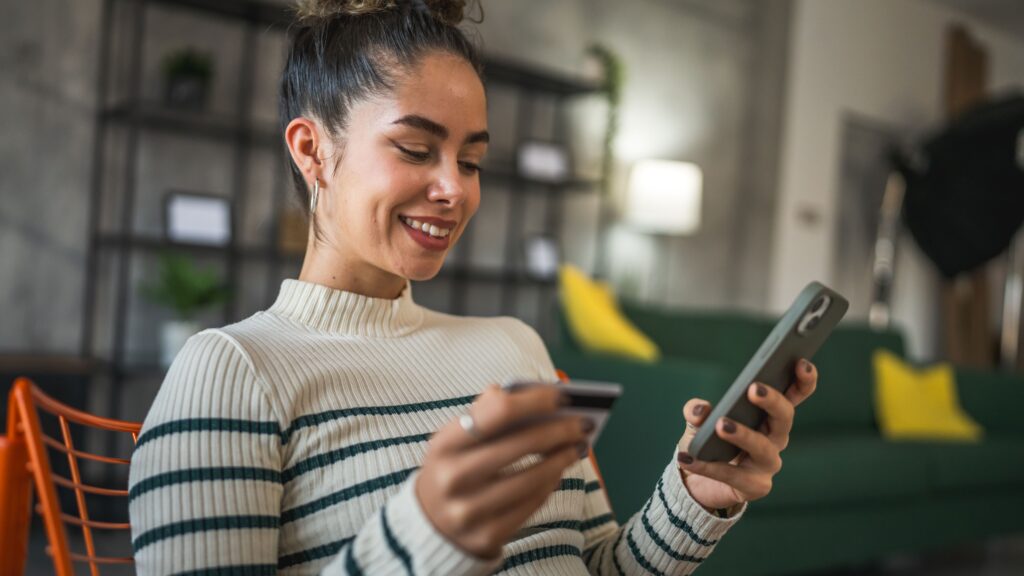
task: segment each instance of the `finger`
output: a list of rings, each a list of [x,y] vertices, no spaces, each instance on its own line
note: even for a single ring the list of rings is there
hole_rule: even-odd
[[[452,490],[457,493],[472,489],[480,484],[491,482],[505,468],[529,454],[548,454],[565,447],[576,447],[578,452],[580,444],[584,443],[594,424],[590,419],[576,417],[556,417],[557,419],[530,425],[474,446],[452,456],[453,479]]]
[[[795,407],[789,399],[775,388],[759,383],[754,383],[748,389],[747,395],[750,402],[766,412],[767,416],[760,429],[779,450],[785,449],[788,445],[788,441],[795,415]]]
[[[683,414],[686,422],[698,428],[704,422],[711,411],[711,404],[705,400],[697,398],[693,398],[686,403],[683,408]]]
[[[477,434],[476,438],[470,434],[456,421],[442,429],[446,434],[437,440],[438,449],[445,451],[457,451],[497,435],[513,424],[530,417],[540,417],[552,414],[567,403],[567,399],[556,386],[538,386],[510,393],[495,385],[491,385],[473,403],[469,409]]]
[[[818,375],[816,367],[809,361],[805,359],[801,359],[797,364],[795,371],[795,377],[793,383],[788,389],[786,393],[787,397],[795,407],[812,395],[816,389]]]
[[[781,459],[778,449],[767,436],[744,425],[728,418],[721,418],[716,424],[716,433],[719,437],[736,446],[747,453],[748,459],[752,466],[774,474],[781,470]]]
[[[560,473],[545,480],[540,489],[532,489],[524,495],[522,499],[517,499],[514,505],[503,507],[503,511],[496,514],[492,512],[482,516],[480,521],[465,525],[470,529],[465,532],[464,538],[470,542],[474,542],[476,548],[486,550],[500,550],[502,546],[513,538],[523,525],[547,500],[557,487],[561,480]],[[469,511],[472,503],[463,503]]]
[[[731,487],[746,500],[754,500],[764,497],[771,491],[772,483],[772,475],[762,470],[742,467],[720,462],[709,462],[694,459],[689,463],[680,462],[680,466],[685,472],[707,477],[725,484]]]
[[[475,493],[464,498],[470,518],[468,524],[476,524],[488,518],[498,516],[510,510],[517,510],[510,516],[513,520],[517,518],[520,524],[536,510],[528,505],[537,495],[539,502],[535,505],[539,507],[558,486],[564,470],[580,460],[576,447],[566,447],[545,455],[535,464],[523,470],[508,474],[493,482],[488,483]]]

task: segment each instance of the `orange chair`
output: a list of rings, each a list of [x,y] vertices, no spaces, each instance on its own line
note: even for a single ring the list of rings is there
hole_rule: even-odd
[[[9,395],[7,437],[0,437],[0,559],[0,576],[21,576],[25,563],[30,515],[31,491],[33,483],[37,494],[36,512],[42,517],[48,541],[47,554],[51,555],[57,576],[69,576],[74,574],[73,562],[88,564],[92,575],[97,576],[101,565],[133,563],[132,557],[105,557],[96,555],[93,530],[129,530],[129,523],[102,522],[90,518],[85,499],[86,494],[123,498],[126,507],[128,490],[105,488],[82,483],[79,459],[127,466],[130,459],[96,455],[76,449],[70,433],[70,423],[106,431],[131,434],[134,443],[141,427],[140,423],[100,418],[67,406],[44,394],[27,378],[18,378],[15,382]],[[84,555],[71,552],[65,530],[66,523],[81,528],[86,551]],[[67,478],[54,473],[51,468],[47,447],[66,455],[71,477]],[[73,491],[77,507],[77,516],[61,512],[56,486]],[[54,416],[59,423],[62,441],[44,434],[40,425],[40,411]]]

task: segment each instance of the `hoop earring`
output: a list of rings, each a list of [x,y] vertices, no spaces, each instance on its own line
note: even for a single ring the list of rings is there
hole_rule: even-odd
[[[314,214],[317,206],[320,187],[318,178],[315,178],[314,188],[312,194],[310,198],[310,205],[309,209],[311,217]]]

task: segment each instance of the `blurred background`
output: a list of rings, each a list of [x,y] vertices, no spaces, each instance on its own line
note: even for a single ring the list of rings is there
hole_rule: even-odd
[[[482,208],[438,277],[412,287],[421,305],[456,314],[518,316],[541,332],[557,365],[575,377],[622,381],[628,391],[597,452],[621,521],[642,502],[653,479],[664,455],[659,448],[643,463],[625,433],[668,404],[667,424],[679,424],[674,401],[702,391],[709,399],[729,383],[803,286],[815,279],[846,295],[852,305],[842,328],[819,359],[821,393],[801,412],[777,490],[736,527],[701,574],[1024,574],[1024,426],[1017,417],[1024,390],[1019,344],[1024,246],[1015,239],[1024,214],[1024,11],[1017,0],[485,0],[483,24],[465,24],[485,53],[491,146],[482,181]],[[232,323],[270,306],[282,279],[298,276],[307,226],[293,193],[277,122],[276,94],[290,12],[286,0],[0,0],[0,374],[5,382],[25,374],[61,401],[102,416],[141,421],[169,362],[186,337],[206,327]],[[597,323],[601,338],[582,332],[567,303],[586,298],[565,282],[565,267],[601,282],[577,289],[612,292],[614,305],[584,310],[589,319],[616,319],[629,325]],[[925,407],[925,430],[901,435],[885,403],[899,386]],[[890,371],[878,359],[879,348],[894,353],[901,364]],[[675,427],[651,433],[679,437]]]

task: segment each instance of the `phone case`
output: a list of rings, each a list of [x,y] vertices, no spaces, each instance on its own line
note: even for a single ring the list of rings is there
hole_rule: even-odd
[[[724,415],[757,431],[767,414],[747,400],[747,390],[752,383],[759,382],[785,393],[795,377],[796,363],[802,358],[811,359],[847,311],[849,304],[843,296],[817,282],[811,282],[801,292],[714,408],[691,442],[688,452],[696,458],[706,461],[728,462],[740,454],[740,449],[716,435],[715,424]],[[823,310],[816,309],[822,302],[828,304]]]

